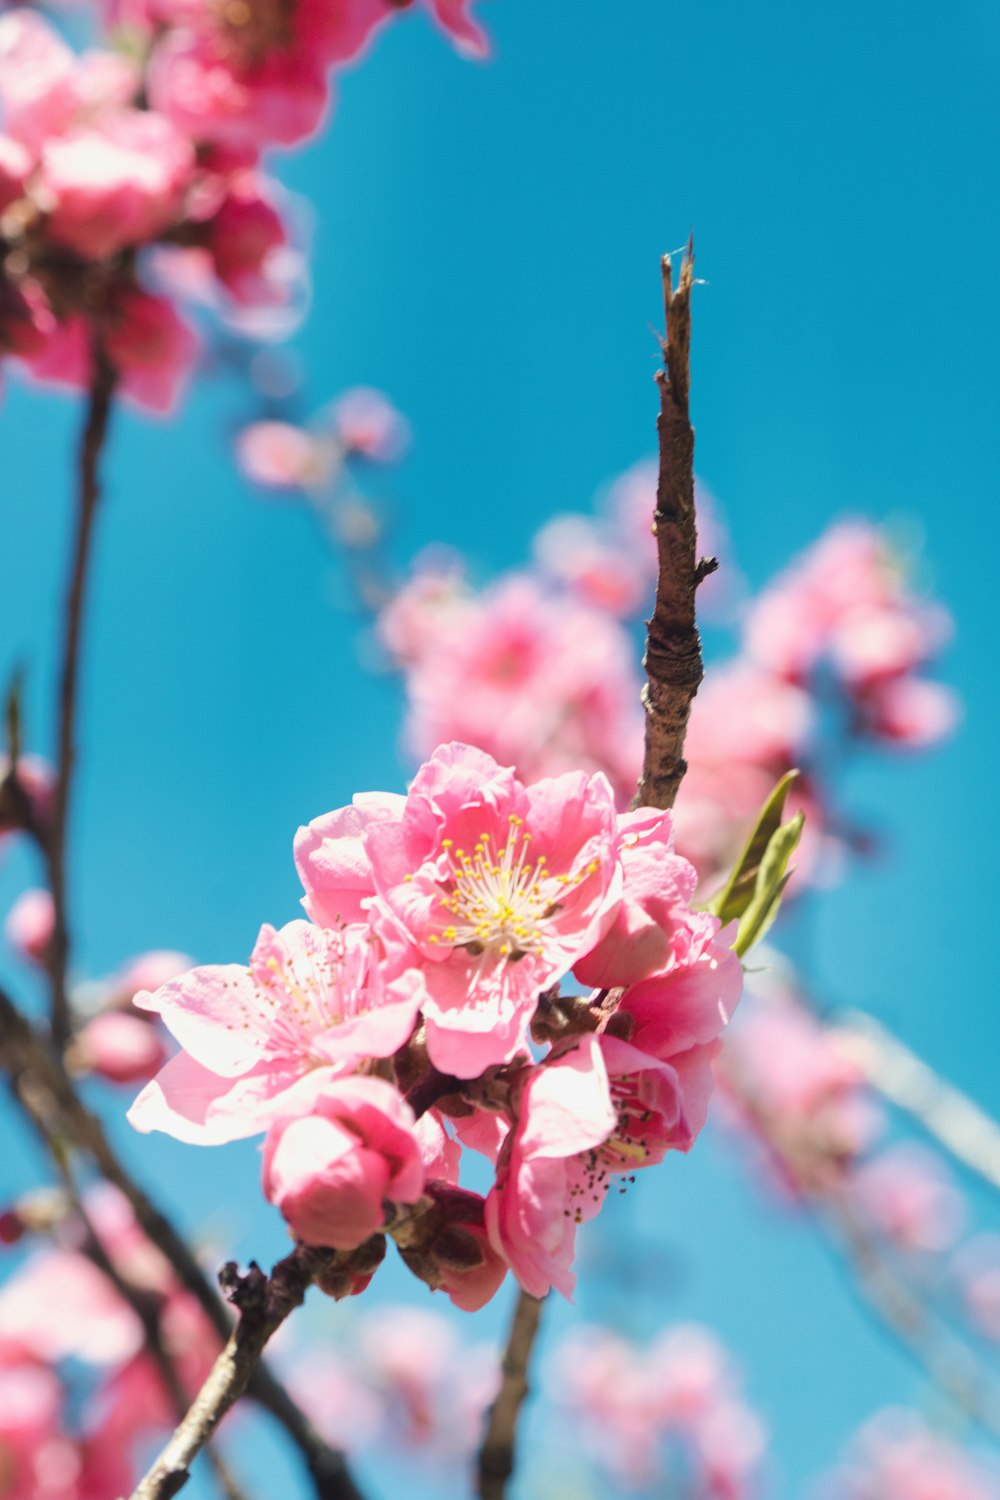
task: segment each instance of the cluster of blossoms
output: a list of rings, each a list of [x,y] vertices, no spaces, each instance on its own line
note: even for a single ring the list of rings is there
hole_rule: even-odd
[[[819,1489],[820,1500],[942,1500],[1000,1500],[1000,1471],[995,1464],[959,1446],[949,1437],[932,1431],[911,1411],[892,1409],[877,1414],[858,1434],[848,1459]]]
[[[173,1426],[177,1416],[137,1315],[91,1255],[97,1246],[121,1277],[158,1310],[163,1339],[184,1390],[194,1396],[218,1352],[218,1341],[200,1305],[178,1284],[168,1264],[137,1227],[128,1205],[111,1187],[92,1189],[85,1199],[86,1222],[55,1200],[26,1201],[19,1212],[23,1230],[47,1230],[57,1238],[54,1246],[35,1251],[6,1282],[0,1295],[0,1493],[8,1500],[116,1500],[133,1490],[142,1449]],[[88,1374],[86,1395],[81,1402],[78,1373]]]
[[[164,413],[172,409],[199,352],[196,331],[175,307],[177,289],[236,313],[286,302],[296,262],[278,187],[260,168],[262,150],[303,141],[321,125],[329,104],[331,71],[356,58],[379,28],[406,7],[397,0],[267,0],[221,6],[206,0],[108,0],[105,17],[121,49],[94,48],[77,55],[37,11],[9,9],[0,20],[0,352],[16,357],[38,380],[84,387],[93,377],[95,340],[117,372],[122,395],[149,411]],[[463,0],[430,0],[434,16],[465,52],[481,53],[486,45]],[[157,276],[171,291],[150,288]]]
[[[956,719],[948,689],[919,675],[948,635],[944,612],[915,598],[882,533],[866,522],[837,524],[756,599],[743,600],[737,574],[729,566],[704,582],[698,601],[741,627],[738,654],[710,667],[693,705],[685,750],[688,768],[675,811],[678,845],[710,886],[731,866],[747,824],[779,778],[793,766],[803,769],[791,802],[808,813],[799,878],[829,878],[845,838],[831,811],[829,746],[852,738],[882,745],[924,747],[944,737]],[[643,463],[612,485],[599,517],[564,516],[548,523],[536,538],[534,568],[502,578],[480,593],[470,587],[458,558],[421,561],[378,620],[381,641],[404,676],[408,705],[406,746],[417,757],[451,735],[475,743],[531,776],[556,773],[574,764],[606,772],[625,806],[641,763],[642,721],[633,627],[640,611],[652,602],[657,550],[647,521],[654,508],[655,468]],[[708,495],[699,494],[702,551],[720,550],[725,541]],[[815,754],[818,728],[824,728],[824,761]]]
[[[610,1180],[690,1147],[704,1123],[718,1039],[742,991],[742,970],[712,915],[691,908],[697,873],[674,849],[670,813],[647,809],[618,814],[607,778],[575,771],[527,785],[480,750],[453,743],[439,749],[419,771],[406,796],[369,793],[299,830],[294,851],[310,920],[263,928],[248,966],[196,968],[135,1001],[160,1016],[182,1049],[140,1095],[129,1114],[134,1126],[209,1145],[264,1132],[263,1188],[300,1242],[341,1251],[326,1289],[340,1296],[366,1286],[391,1234],[412,1272],[468,1310],[485,1304],[511,1268],[523,1288],[539,1297],[554,1287],[570,1296],[576,1227],[600,1211]],[[496,1181],[485,1198],[460,1185],[462,1152],[468,1148],[493,1162]]]
[[[745,1500],[759,1493],[760,1468],[767,1435],[756,1413],[746,1403],[739,1376],[728,1353],[708,1329],[695,1325],[667,1328],[642,1349],[605,1328],[584,1326],[574,1330],[558,1349],[552,1362],[550,1385],[560,1406],[571,1417],[573,1437],[616,1485],[628,1491],[687,1494],[702,1500]]]

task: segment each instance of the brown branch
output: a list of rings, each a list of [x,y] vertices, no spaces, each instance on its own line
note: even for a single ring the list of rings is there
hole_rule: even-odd
[[[103,1176],[124,1194],[145,1234],[170,1263],[180,1283],[204,1309],[221,1340],[228,1339],[232,1328],[230,1316],[186,1242],[119,1161],[98,1119],[84,1106],[60,1060],[54,1056],[7,996],[0,989],[0,1061],[7,1070],[19,1098],[25,1093],[45,1119],[47,1133],[62,1154],[74,1147],[90,1154]],[[246,1393],[274,1417],[299,1449],[319,1500],[355,1500],[357,1492],[346,1473],[342,1455],[327,1443],[276,1376],[265,1364],[252,1371]]]
[[[86,417],[80,445],[77,527],[66,598],[63,635],[63,653],[58,710],[57,778],[44,846],[53,901],[53,930],[47,954],[52,986],[51,1023],[53,1045],[61,1050],[69,1039],[71,1028],[67,975],[70,940],[67,892],[66,845],[76,751],[76,721],[83,621],[94,521],[100,496],[99,464],[108,428],[117,376],[98,333],[92,335],[93,366]]]
[[[29,1074],[21,1072],[10,1077],[11,1092],[48,1152],[65,1189],[69,1203],[85,1234],[81,1252],[107,1279],[124,1303],[129,1306],[140,1323],[146,1347],[155,1365],[165,1391],[178,1417],[183,1418],[188,1406],[188,1396],[173,1357],[165,1342],[161,1322],[162,1303],[159,1295],[136,1285],[122,1273],[106,1249],[87,1211],[65,1143],[52,1133],[48,1114],[43,1106],[44,1093],[32,1087]],[[206,1452],[206,1459],[214,1470],[216,1481],[226,1500],[244,1500],[241,1490],[220,1455],[211,1446]]]
[[[477,1477],[477,1493],[481,1500],[504,1500],[507,1483],[515,1467],[517,1426],[521,1408],[529,1390],[527,1375],[530,1358],[539,1326],[542,1301],[523,1291],[519,1291],[501,1370],[501,1385],[488,1417],[486,1430],[478,1456]]]
[[[335,1252],[298,1246],[292,1253],[276,1264],[269,1278],[253,1264],[245,1277],[238,1276],[234,1265],[225,1266],[223,1273],[231,1301],[239,1308],[239,1320],[190,1409],[155,1462],[133,1492],[132,1500],[170,1500],[187,1482],[192,1461],[206,1445],[222,1419],[247,1388],[269,1338],[301,1302],[314,1278],[337,1258]],[[362,1500],[341,1461],[340,1494],[347,1500]]]
[[[690,299],[693,282],[693,241],[689,243],[682,260],[678,287],[673,289],[671,257],[663,256],[662,267],[666,320],[663,369],[657,373],[661,403],[658,421],[659,469],[654,529],[658,552],[658,578],[653,615],[647,623],[647,646],[644,661],[648,680],[643,692],[646,722],[644,766],[633,805],[672,808],[686,767],[682,751],[691,704],[703,676],[700,642],[695,622],[695,596],[698,583],[712,570],[709,561],[698,564],[694,494],[694,432],[689,419],[691,313]]]

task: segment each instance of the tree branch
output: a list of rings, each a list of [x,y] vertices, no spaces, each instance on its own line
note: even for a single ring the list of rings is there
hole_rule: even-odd
[[[477,1493],[481,1500],[504,1500],[507,1484],[515,1465],[517,1426],[521,1408],[529,1390],[527,1375],[529,1363],[539,1326],[542,1301],[521,1290],[518,1296],[501,1370],[501,1386],[489,1413],[486,1430],[478,1456],[477,1477]]]
[[[648,680],[642,694],[646,715],[645,757],[634,806],[672,808],[686,767],[682,752],[691,703],[704,674],[695,616],[695,596],[698,583],[712,570],[711,561],[698,562],[694,494],[694,432],[689,419],[691,311],[690,299],[693,282],[693,240],[683,256],[678,286],[674,289],[670,256],[663,256],[662,267],[666,320],[663,369],[656,374],[662,403],[658,420],[659,468],[654,530],[658,548],[658,578],[653,615],[647,623],[647,646],[644,661]]]
[[[66,598],[63,635],[63,653],[58,710],[58,741],[57,774],[51,816],[44,843],[55,919],[47,956],[52,985],[51,1026],[53,1045],[62,1051],[72,1031],[66,978],[70,943],[67,891],[66,844],[76,752],[76,722],[81,642],[94,520],[100,496],[99,465],[109,423],[117,375],[97,332],[92,333],[93,370],[89,391],[87,413],[80,444],[77,527]]]
[[[1000,1190],[1000,1125],[956,1087],[946,1081],[879,1022],[865,1014],[855,1011],[833,1020],[833,1034],[839,1046],[862,1070],[868,1083],[893,1104],[911,1114],[928,1133],[965,1167],[977,1174],[995,1190]]]
[[[72,1147],[87,1151],[105,1178],[125,1195],[142,1230],[170,1263],[178,1280],[204,1309],[222,1341],[228,1339],[232,1326],[228,1313],[186,1242],[122,1165],[108,1141],[100,1121],[86,1109],[64,1068],[4,992],[0,989],[0,1060],[8,1071],[19,1099],[25,1094],[45,1119],[47,1134],[62,1153]],[[264,1364],[252,1371],[246,1392],[276,1419],[299,1449],[319,1500],[356,1500],[357,1492],[346,1474],[343,1457],[325,1441],[276,1376]]]
[[[132,1500],[169,1500],[186,1484],[193,1460],[209,1440],[223,1418],[245,1390],[270,1337],[296,1307],[300,1306],[314,1277],[336,1260],[336,1252],[299,1247],[276,1264],[269,1278],[254,1264],[243,1278],[232,1263],[222,1270],[231,1301],[239,1308],[240,1318],[196,1399],[156,1461],[133,1492]],[[346,1500],[362,1500],[341,1460],[339,1494]]]

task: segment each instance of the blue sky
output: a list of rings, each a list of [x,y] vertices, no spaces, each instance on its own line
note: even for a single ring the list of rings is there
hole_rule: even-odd
[[[755,586],[843,512],[893,519],[923,540],[923,572],[957,619],[944,673],[965,698],[965,725],[953,744],[925,759],[872,763],[852,771],[846,795],[891,834],[891,854],[821,901],[813,915],[814,954],[828,990],[881,1015],[983,1103],[998,1110],[993,933],[999,723],[995,690],[997,504],[997,109],[1000,15],[990,0],[803,6],[796,0],[545,4],[483,3],[496,54],[486,68],[461,62],[421,16],[404,17],[342,81],[332,129],[318,145],[275,164],[286,182],[314,203],[314,303],[297,347],[312,407],[350,383],[382,386],[414,423],[415,448],[391,481],[398,556],[439,538],[467,549],[481,574],[519,562],[542,518],[587,503],[600,484],[652,448],[660,308],[657,257],[695,231],[699,270],[693,364],[699,470],[724,505],[740,564]],[[336,566],[304,513],[259,502],[234,471],[225,438],[246,404],[234,383],[203,384],[169,426],[116,415],[96,559],[73,865],[81,968],[97,974],[146,946],[182,947],[204,961],[242,957],[262,920],[288,920],[299,896],[289,854],[295,826],[364,788],[402,786],[397,688],[360,670]],[[610,1308],[640,1333],[672,1318],[703,1317],[734,1345],[776,1440],[775,1495],[797,1495],[869,1409],[920,1394],[906,1365],[862,1319],[816,1240],[754,1193],[731,1147],[714,1138],[626,1198],[606,1236],[651,1247],[641,1303],[593,1271],[578,1300],[587,1317]],[[39,744],[49,741],[55,605],[61,586],[77,403],[8,383],[0,416],[5,436],[0,567],[1,663],[27,662],[29,723]],[[281,1248],[281,1230],[257,1206],[253,1146],[213,1155],[121,1135],[129,1153],[195,1226],[231,1182],[242,1192],[215,1227],[261,1259]],[[30,871],[19,856],[0,867],[0,904],[7,905]],[[409,1294],[403,1276],[390,1275],[388,1293]],[[31,1176],[32,1157],[0,1173]]]

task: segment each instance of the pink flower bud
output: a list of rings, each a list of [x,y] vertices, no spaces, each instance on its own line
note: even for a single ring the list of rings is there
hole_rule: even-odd
[[[280,1209],[295,1237],[308,1244],[355,1250],[385,1223],[384,1203],[412,1204],[422,1195],[424,1174],[413,1113],[396,1089],[379,1078],[353,1077],[327,1083],[314,1100],[311,1115],[281,1118],[270,1130],[264,1144],[263,1185],[265,1196]]]
[[[54,926],[54,909],[51,893],[42,889],[32,889],[23,893],[12,906],[4,924],[4,934],[8,943],[22,958],[40,965],[44,965]]]
[[[123,1011],[108,1011],[99,1015],[85,1025],[77,1036],[73,1059],[76,1069],[92,1072],[115,1084],[133,1084],[147,1082],[160,1068],[166,1059],[166,1050],[158,1029],[147,1020],[136,1014]]]
[[[388,463],[398,460],[406,449],[409,439],[409,426],[405,419],[380,391],[366,387],[359,387],[346,391],[333,405],[332,410],[337,432],[344,448],[374,462]]]

